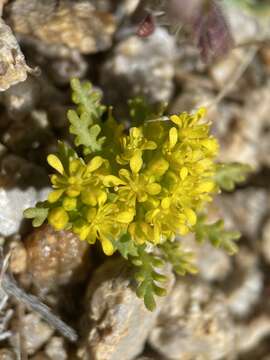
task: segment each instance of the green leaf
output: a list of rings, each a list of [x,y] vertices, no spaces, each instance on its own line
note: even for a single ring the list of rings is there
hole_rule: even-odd
[[[78,112],[80,115],[86,112],[90,115],[93,119],[98,120],[102,115],[106,109],[105,105],[101,105],[101,93],[93,90],[92,84],[89,82],[85,82],[81,83],[78,79],[72,79],[71,81],[72,95],[72,99],[74,103],[78,105]]]
[[[206,217],[202,215],[198,217],[198,221],[194,228],[196,236],[196,240],[201,243],[208,240],[214,246],[219,248],[223,248],[228,254],[232,255],[236,253],[238,248],[235,242],[237,240],[242,236],[238,231],[230,231],[224,229],[224,220],[219,220],[212,224],[205,224]]]
[[[162,250],[164,258],[169,262],[171,263],[173,267],[175,272],[179,275],[184,275],[187,273],[196,274],[198,270],[194,264],[193,254],[190,252],[182,249],[182,244],[178,241],[176,241],[172,242],[168,241],[161,245],[160,244],[160,249]]]
[[[144,98],[138,97],[133,98],[135,99],[130,99],[128,103],[129,107],[129,111],[132,122],[132,126],[140,126],[142,125],[148,120],[161,117],[163,115],[167,105],[166,103],[160,104],[159,107],[156,105],[154,106],[146,102]]]
[[[214,179],[220,188],[227,191],[231,191],[235,189],[236,184],[241,183],[245,181],[248,175],[248,174],[252,172],[252,168],[248,165],[239,163],[229,163],[227,164],[217,164],[215,179]]]
[[[101,130],[99,123],[101,123],[101,118],[106,108],[106,107],[100,104],[101,98],[101,94],[98,92],[93,90],[92,86],[89,82],[81,83],[78,79],[74,79],[71,81],[72,93],[72,99],[74,103],[78,105],[76,110],[68,110],[67,116],[70,122],[70,133],[75,135],[75,146],[83,146],[84,155],[87,155],[91,153],[100,151],[105,140],[105,137],[99,137]]]
[[[167,278],[156,269],[157,265],[162,266],[164,261],[158,261],[156,256],[146,251],[146,246],[140,246],[137,248],[138,256],[132,259],[132,263],[138,268],[135,274],[135,278],[138,283],[138,285],[136,293],[138,297],[143,298],[146,308],[151,311],[155,310],[156,305],[155,296],[166,296],[166,289],[160,286],[160,282],[161,283],[165,282]]]
[[[138,251],[136,245],[135,247],[134,241],[133,241],[128,233],[127,233],[123,235],[117,240],[112,240],[113,244],[124,258],[127,259],[128,259],[129,256],[134,257],[135,257],[138,255]]]
[[[135,272],[134,277],[138,285],[136,291],[137,296],[144,299],[145,306],[148,310],[152,311],[156,308],[155,296],[162,296],[166,295],[166,290],[158,284],[165,282],[167,278],[162,274],[155,269],[160,268],[164,265],[164,261],[151,253],[147,252],[145,246],[137,246],[132,239],[129,234],[125,234],[117,240],[111,240],[116,248],[125,259],[129,260],[136,268]]]
[[[41,226],[46,219],[47,218],[49,209],[47,208],[40,208],[34,207],[36,208],[29,208],[25,210],[23,214],[25,218],[29,219],[33,219],[32,224],[34,227],[38,227]]]
[[[98,139],[98,136],[101,131],[100,125],[94,124],[93,126],[93,122],[89,114],[84,113],[79,117],[77,113],[73,110],[68,110],[67,116],[70,122],[70,133],[75,135],[75,145],[77,146],[84,145],[84,151],[85,155],[86,155],[92,152],[100,151],[102,149],[102,145],[105,140],[104,136]]]

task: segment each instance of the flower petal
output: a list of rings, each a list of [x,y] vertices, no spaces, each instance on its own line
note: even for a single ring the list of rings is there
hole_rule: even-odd
[[[180,178],[183,180],[187,177],[188,173],[188,171],[187,167],[182,167],[180,171]]]
[[[143,164],[142,155],[141,157],[141,152],[137,152],[130,160],[130,167],[133,173],[138,173],[140,170]]]
[[[64,168],[60,160],[56,155],[52,154],[51,154],[47,156],[47,160],[48,164],[61,174],[63,175],[64,173]]]
[[[99,156],[95,156],[94,158],[90,160],[90,161],[87,165],[87,170],[88,172],[92,172],[96,170],[103,164],[104,160],[103,158]]]
[[[100,241],[102,246],[103,252],[104,250],[105,255],[110,256],[114,253],[115,250],[112,244],[106,237],[102,236],[100,239]]]
[[[104,186],[111,187],[112,187],[120,185],[124,185],[126,183],[124,182],[119,178],[113,175],[107,175],[103,177],[103,182]]]
[[[200,183],[196,189],[196,192],[199,193],[208,193],[212,191],[213,191],[214,187],[215,187],[215,183],[212,181],[207,181]]]
[[[151,183],[153,184],[148,184],[146,187],[146,191],[151,195],[156,195],[160,193],[161,189],[161,185],[157,183]]]
[[[197,220],[197,218],[196,214],[192,209],[188,208],[183,210],[185,211],[184,212],[190,224],[191,226],[192,224],[192,226],[196,224]]]
[[[131,222],[133,220],[134,216],[134,212],[131,210],[129,211],[124,211],[117,214],[116,219],[117,221],[121,223],[125,223],[127,224]]]
[[[176,128],[174,127],[170,129],[169,134],[169,139],[170,149],[173,149],[176,144],[178,140],[178,133]]]
[[[181,125],[182,123],[182,121],[180,117],[176,115],[172,115],[171,117],[170,115],[170,120],[174,123],[178,125]]]
[[[59,200],[59,199],[63,193],[65,191],[62,189],[57,189],[59,190],[52,191],[48,196],[48,200],[50,203],[54,203]]]

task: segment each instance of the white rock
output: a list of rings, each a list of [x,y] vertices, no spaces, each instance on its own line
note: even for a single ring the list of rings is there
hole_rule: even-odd
[[[0,235],[5,236],[9,236],[17,232],[18,232],[23,219],[23,211],[28,208],[35,206],[36,202],[45,200],[49,192],[50,188],[45,188],[39,191],[32,187],[30,187],[25,189],[13,188],[10,189],[0,188]]]

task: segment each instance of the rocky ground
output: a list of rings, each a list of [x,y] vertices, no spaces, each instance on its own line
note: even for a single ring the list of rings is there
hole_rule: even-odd
[[[151,36],[142,38],[135,35],[136,25],[147,3],[139,0],[58,0],[0,0],[0,111],[0,243],[2,270],[0,277],[0,360],[22,359],[43,360],[87,359],[100,360],[261,360],[270,359],[270,76],[270,18],[246,13],[239,8],[228,7],[224,10],[237,47],[219,60],[207,65],[203,63],[197,50],[182,31],[176,36],[171,28],[159,25]],[[221,143],[220,160],[245,162],[253,166],[254,171],[245,184],[238,187],[234,192],[221,194],[209,210],[213,219],[222,216],[227,226],[242,231],[238,255],[230,257],[220,250],[204,245],[199,248],[191,237],[186,240],[197,256],[200,273],[195,277],[177,278],[168,285],[171,290],[170,295],[161,301],[154,313],[148,312],[129,286],[129,274],[124,263],[116,258],[105,260],[101,254],[65,231],[56,232],[46,225],[35,231],[22,217],[22,211],[47,196],[49,182],[46,155],[56,150],[57,139],[69,139],[66,112],[70,105],[69,80],[73,77],[90,80],[103,92],[106,103],[113,105],[120,119],[127,120],[126,101],[135,95],[142,94],[152,103],[168,102],[170,112],[190,110],[202,104],[209,106],[208,116],[213,121],[213,131]],[[40,302],[49,306],[38,313],[33,310]],[[75,330],[79,337],[70,328],[59,322],[60,318]]]

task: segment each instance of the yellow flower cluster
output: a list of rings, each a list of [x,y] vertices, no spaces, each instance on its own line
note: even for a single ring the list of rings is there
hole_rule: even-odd
[[[132,127],[127,135],[120,125],[109,123],[110,131],[106,130],[106,121],[103,125],[105,134],[113,130],[116,136],[107,137],[107,142],[99,154],[84,160],[76,156],[69,156],[65,164],[55,155],[48,155],[48,162],[58,172],[50,177],[54,190],[48,196],[49,210],[48,221],[56,229],[70,229],[82,239],[92,244],[98,239],[101,243],[104,253],[109,256],[115,251],[114,240],[123,234],[128,233],[135,244],[158,244],[174,239],[176,234],[184,235],[191,231],[196,223],[198,213],[217,189],[214,181],[215,169],[214,159],[217,155],[218,147],[217,141],[209,133],[209,123],[203,120],[205,109],[200,109],[196,114],[184,113],[172,116],[165,121],[160,120],[150,121],[140,127]]]

